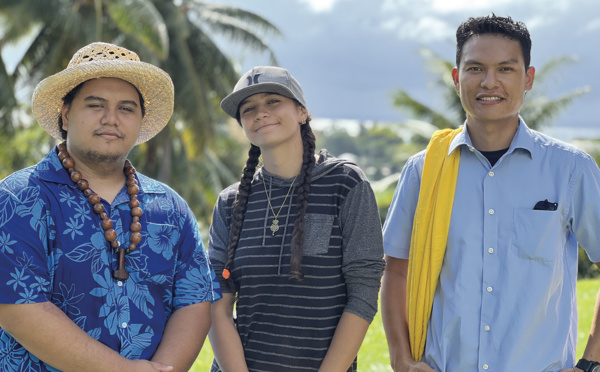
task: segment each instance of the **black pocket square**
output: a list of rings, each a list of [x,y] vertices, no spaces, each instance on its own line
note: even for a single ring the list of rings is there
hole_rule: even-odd
[[[553,211],[557,210],[558,204],[558,203],[553,202],[549,202],[547,198],[545,200],[537,202],[533,209],[536,210],[540,210]]]

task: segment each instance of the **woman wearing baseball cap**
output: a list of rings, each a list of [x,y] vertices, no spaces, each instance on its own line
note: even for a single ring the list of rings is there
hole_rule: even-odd
[[[231,93],[220,103],[223,110],[239,122],[251,144],[248,159],[240,181],[224,190],[217,199],[210,231],[209,256],[222,286],[224,298],[213,305],[210,339],[216,357],[211,371],[357,371],[356,356],[369,325],[376,312],[380,278],[384,268],[381,226],[373,191],[363,172],[353,163],[330,156],[325,149],[315,155],[315,137],[310,126],[311,117],[300,85],[284,68],[261,66],[254,68],[241,77]]]

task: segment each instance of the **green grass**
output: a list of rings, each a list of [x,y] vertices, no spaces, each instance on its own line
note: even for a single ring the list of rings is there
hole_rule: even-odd
[[[364,372],[387,372],[391,371],[389,364],[389,353],[381,319],[380,312],[378,312],[368,331],[358,355],[359,371]],[[578,343],[576,360],[580,358],[584,351],[592,321],[596,295],[600,286],[600,279],[583,279],[578,281],[577,286],[577,292],[579,320]],[[198,358],[190,371],[195,372],[208,372],[213,358],[212,350],[207,340]]]
[[[584,279],[578,280],[577,285],[578,317],[579,317],[577,351],[575,360],[581,358],[587,342],[592,322],[596,298],[600,285],[600,278],[595,278],[593,279]]]

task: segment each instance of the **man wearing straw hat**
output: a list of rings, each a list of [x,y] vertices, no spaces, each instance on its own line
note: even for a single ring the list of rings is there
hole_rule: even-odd
[[[135,53],[112,44],[94,43],[79,49],[66,69],[40,82],[33,93],[32,108],[38,123],[53,137],[64,141],[35,166],[17,172],[0,182],[0,371],[187,371],[199,353],[210,325],[210,304],[221,296],[219,286],[205,253],[196,220],[186,203],[169,187],[137,173],[126,157],[134,146],[149,140],[166,125],[173,111],[173,84],[167,73],[152,65],[141,62]]]
[[[530,129],[519,115],[525,94],[533,85],[535,70],[530,64],[531,38],[525,25],[510,18],[493,15],[467,19],[457,30],[456,66],[451,74],[466,114],[465,125],[458,129],[435,132],[426,150],[410,158],[401,175],[384,228],[384,243],[387,263],[382,286],[382,315],[394,371],[499,372],[527,371],[532,372],[600,372],[600,343],[597,306],[594,326],[582,359],[575,360],[577,336],[576,284],[579,242],[593,262],[600,262],[600,172],[593,158],[577,148]]]

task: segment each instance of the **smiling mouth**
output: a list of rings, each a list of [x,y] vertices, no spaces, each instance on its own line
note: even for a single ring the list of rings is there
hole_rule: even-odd
[[[500,97],[499,97],[481,97],[476,99],[479,101],[491,102],[500,101],[504,99]]]
[[[269,124],[262,126],[259,128],[254,131],[257,132],[258,132],[264,129],[272,127],[278,124],[274,123],[273,124]]]

